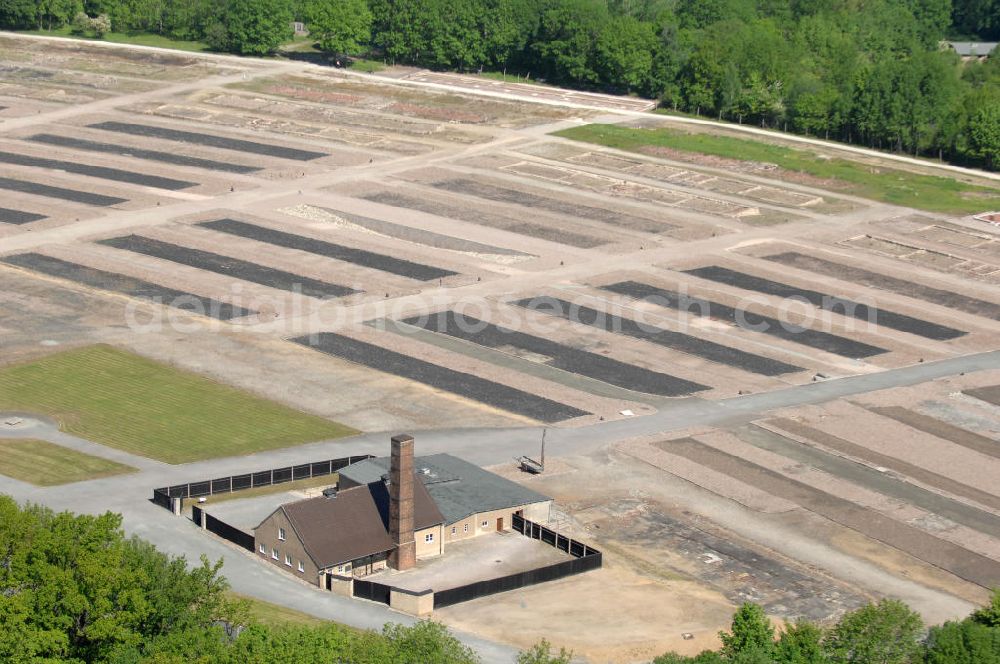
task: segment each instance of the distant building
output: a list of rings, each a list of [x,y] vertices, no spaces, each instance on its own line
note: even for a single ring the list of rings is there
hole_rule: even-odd
[[[391,457],[366,460],[341,469],[337,490],[329,495],[280,505],[254,529],[255,550],[262,559],[323,587],[326,574],[363,576],[390,567],[401,570],[413,567],[418,560],[445,553],[446,543],[511,528],[512,515],[518,513],[535,522],[547,522],[552,499],[448,454],[413,457],[413,437],[403,435],[392,438]]]
[[[982,59],[987,57],[997,48],[998,42],[945,42],[948,46],[964,59]]]

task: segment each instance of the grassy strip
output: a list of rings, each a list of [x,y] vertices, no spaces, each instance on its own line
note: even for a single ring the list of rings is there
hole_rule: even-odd
[[[21,410],[48,415],[59,420],[64,430],[88,440],[170,463],[179,463],[251,453],[355,434],[354,429],[313,415],[309,415],[194,374],[182,371],[109,346],[97,345],[62,352],[31,362],[0,369],[0,410]]]
[[[555,132],[557,136],[629,151],[640,151],[644,148],[660,147],[739,160],[772,163],[785,170],[798,172],[840,183],[836,190],[877,201],[934,212],[965,214],[1000,208],[1000,189],[971,185],[949,177],[922,175],[901,170],[883,168],[837,158],[827,158],[812,150],[785,147],[761,141],[704,133],[687,133],[670,129],[643,129],[601,124],[591,124]]]
[[[251,622],[271,627],[294,626],[318,626],[329,622],[303,612],[230,591],[229,593],[230,598],[242,602],[246,608],[248,616]],[[346,630],[353,630],[353,628],[342,626]]]
[[[72,33],[70,25],[52,30],[33,30],[17,31],[18,34],[23,34],[60,37],[92,41],[103,41],[113,43],[136,45],[171,49],[192,52],[209,52],[209,46],[203,42],[178,40],[161,35],[149,33],[123,33],[111,32],[107,33],[101,38],[91,37]]]
[[[30,439],[0,439],[0,474],[39,486],[51,486],[111,476],[136,471],[132,467],[109,460],[83,453],[45,441]]]
[[[247,499],[293,491],[312,488],[333,486],[337,484],[339,479],[339,473],[334,473],[329,475],[287,482],[232,492],[214,494],[206,497],[205,504],[213,504],[227,501]],[[198,498],[192,498],[185,501],[186,504],[198,504]]]

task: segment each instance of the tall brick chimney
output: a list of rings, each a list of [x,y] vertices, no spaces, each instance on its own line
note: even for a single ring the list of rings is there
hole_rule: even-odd
[[[390,553],[389,564],[395,570],[405,570],[414,567],[416,563],[416,547],[414,534],[414,439],[410,435],[403,434],[395,436],[391,439],[391,455],[389,497],[389,529],[394,548]]]

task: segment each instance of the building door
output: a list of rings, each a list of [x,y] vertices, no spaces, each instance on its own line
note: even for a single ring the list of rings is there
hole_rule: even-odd
[[[496,530],[499,532],[503,530],[503,517],[498,517],[496,523]]]

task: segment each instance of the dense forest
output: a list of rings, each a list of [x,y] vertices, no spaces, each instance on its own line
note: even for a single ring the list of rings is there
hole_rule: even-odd
[[[74,24],[79,31],[152,32],[179,39],[204,41],[215,49],[248,54],[270,53],[291,37],[291,20],[303,20],[322,49],[341,54],[373,53],[388,61],[464,71],[512,71],[557,84],[649,96],[669,109],[993,168],[1000,167],[1000,54],[986,61],[963,62],[940,42],[947,38],[1000,40],[1000,0],[0,0],[0,28],[47,29]]]
[[[262,625],[251,619],[245,602],[230,595],[219,564],[203,559],[193,568],[182,558],[169,557],[138,538],[125,538],[119,515],[108,513],[98,516],[57,513],[36,505],[21,506],[8,496],[0,495],[0,661],[14,664],[48,662],[131,664],[245,664],[281,662],[292,664],[476,664],[480,658],[439,624],[425,620],[411,627],[387,624],[381,632],[359,631],[333,623],[317,625]],[[669,653],[655,659],[653,664],[1000,664],[1000,593],[997,589],[989,604],[964,619],[925,630],[919,615],[900,602],[888,599],[848,613],[827,630],[806,621],[789,625],[776,633],[761,607],[747,602],[734,615],[730,631],[719,633],[723,648],[690,658]],[[543,642],[516,657],[516,664],[569,664],[572,654]]]

